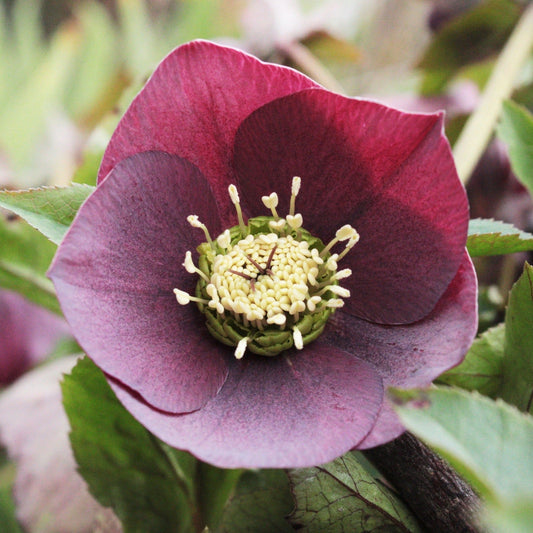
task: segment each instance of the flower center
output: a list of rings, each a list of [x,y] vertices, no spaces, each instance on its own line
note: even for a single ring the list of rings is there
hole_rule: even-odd
[[[203,230],[207,241],[198,247],[199,257],[198,268],[193,264],[191,251],[186,253],[184,265],[187,271],[199,275],[194,297],[178,289],[173,289],[178,302],[184,305],[194,300],[206,318],[206,325],[211,334],[222,343],[235,347],[235,357],[242,358],[246,350],[265,356],[272,356],[292,347],[299,349],[319,336],[332,312],[344,304],[342,299],[350,296],[350,292],[337,283],[352,274],[349,269],[338,270],[338,263],[360,238],[356,230],[347,224],[337,231],[334,239],[326,246],[302,227],[303,219],[301,214],[295,214],[295,200],[300,188],[300,178],[293,178],[289,215],[281,219],[276,210],[278,199],[276,192],[261,199],[273,215],[252,218],[245,224],[240,206],[238,193],[234,185],[230,185],[229,192],[237,212],[239,225],[225,231],[214,241],[196,215],[189,216],[188,221],[192,226]],[[346,241],[346,246],[339,254],[329,252],[339,241]]]

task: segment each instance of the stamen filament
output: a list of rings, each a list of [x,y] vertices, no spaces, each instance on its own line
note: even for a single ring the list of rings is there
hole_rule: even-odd
[[[294,176],[292,180],[291,190],[290,207],[289,212],[290,216],[294,216],[295,212],[295,199],[299,192],[301,184],[301,178],[297,176]]]
[[[353,247],[359,240],[359,234],[356,232],[355,236],[351,238],[350,239],[347,244],[345,248],[339,255],[337,261],[339,261],[345,257],[345,256]]]
[[[208,300],[189,295],[187,292],[175,288],[173,291],[179,304],[182,305],[186,305],[192,301],[200,303],[207,305],[210,304]]]
[[[358,241],[359,236],[356,230],[352,226],[348,225],[344,225],[337,231],[334,239],[321,251],[319,256],[324,257],[335,244],[341,241],[349,240],[353,239],[357,237]]]
[[[187,251],[183,265],[187,271],[188,272],[192,274],[196,273],[198,275],[204,279],[207,283],[211,283],[209,278],[205,273],[195,266],[192,259],[192,255],[190,251]]]
[[[231,183],[228,188],[229,194],[232,201],[235,207],[237,214],[240,229],[242,234],[247,233],[247,229],[243,218],[238,192],[236,186]]]
[[[199,221],[199,219],[197,215],[188,215],[187,220],[192,227],[198,228],[203,230],[207,241],[213,251],[216,251],[214,244],[210,236],[209,232],[207,228],[203,223]]]

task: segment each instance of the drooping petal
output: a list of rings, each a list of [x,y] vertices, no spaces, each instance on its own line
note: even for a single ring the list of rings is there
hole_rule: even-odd
[[[474,268],[468,255],[464,251],[463,262],[455,277],[433,311],[420,322],[403,326],[385,326],[364,321],[339,311],[330,318],[322,339],[334,346],[347,351],[375,365],[387,386],[406,387],[419,387],[428,385],[440,374],[461,362],[476,333],[477,327],[477,284]]]
[[[234,164],[246,214],[265,213],[260,197],[274,191],[281,195],[278,210],[282,216],[287,212],[291,178],[296,175],[302,178],[301,190],[296,202],[296,210],[303,214],[304,227],[327,242],[333,237],[337,229],[347,223],[355,227],[360,235],[360,241],[343,262],[342,267],[350,267],[354,273],[344,284],[352,291],[352,297],[345,305],[346,312],[371,321],[389,324],[405,324],[421,319],[434,307],[454,276],[462,260],[468,221],[468,207],[465,192],[457,176],[448,143],[443,134],[442,115],[420,115],[404,113],[373,102],[347,98],[319,89],[309,89],[271,102],[251,114],[240,126],[235,139]]]
[[[173,293],[175,287],[194,293],[196,278],[188,273],[182,265],[187,250],[193,251],[205,238],[201,230],[192,228],[185,218],[194,213],[217,234],[220,230],[217,210],[209,185],[196,167],[183,159],[160,152],[150,152],[136,155],[121,162],[86,201],[60,246],[49,273],[55,285],[63,311],[82,347],[102,369],[136,391],[156,408],[172,412],[187,412],[198,408],[215,395],[224,382],[227,372],[226,364],[217,344],[207,333],[196,305],[179,306]]]
[[[9,384],[30,368],[41,361],[50,354],[58,342],[63,338],[70,336],[68,326],[62,318],[32,303],[16,293],[5,290],[0,290],[0,386]]]
[[[203,41],[195,41],[175,49],[160,64],[144,88],[137,96],[121,120],[106,150],[99,173],[100,182],[120,160],[134,154],[149,150],[158,150],[179,155],[194,163],[210,181],[218,201],[224,221],[233,220],[233,213],[226,189],[230,182],[230,162],[233,139],[238,125],[249,113],[273,99],[316,85],[311,80],[291,69],[264,63],[240,51]]]
[[[160,438],[175,447],[188,450],[200,459],[221,467],[271,468],[310,466],[326,462],[346,452],[365,437],[373,425],[383,400],[383,390],[380,378],[372,366],[345,353],[316,341],[300,352],[274,358],[263,358],[247,353],[240,362],[234,361],[231,365],[228,379],[218,395],[200,410],[189,414],[173,416],[155,411],[118,384],[111,381],[111,385],[128,410],[146,427]]]
[[[9,456],[16,462],[17,473],[14,485],[14,494],[18,519],[27,531],[46,533],[68,532],[87,533],[98,531],[105,533],[119,533],[122,529],[119,521],[111,509],[100,506],[89,492],[86,483],[78,472],[68,437],[69,424],[62,405],[60,382],[63,373],[69,372],[76,362],[76,357],[67,357],[54,361],[28,373],[0,395],[0,443],[6,447]]]

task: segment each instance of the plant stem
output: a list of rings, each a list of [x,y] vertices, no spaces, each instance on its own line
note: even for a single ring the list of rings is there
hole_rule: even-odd
[[[458,173],[462,182],[466,183],[487,145],[501,111],[502,101],[510,96],[516,79],[533,46],[533,3],[529,3],[497,60],[489,80],[486,85],[478,106],[467,122],[455,144],[453,152]]]
[[[480,500],[469,485],[442,459],[409,433],[405,433],[392,442],[364,451],[364,455],[375,465],[400,494],[404,501],[411,509],[424,529],[433,533],[478,533],[480,529],[476,521],[476,515],[480,505]]]

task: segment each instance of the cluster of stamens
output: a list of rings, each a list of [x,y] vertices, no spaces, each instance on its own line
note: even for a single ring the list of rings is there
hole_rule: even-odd
[[[295,211],[295,200],[300,188],[300,177],[293,178],[289,215],[281,219],[276,210],[278,199],[276,192],[262,198],[264,205],[271,210],[272,216],[252,218],[245,224],[240,206],[238,193],[234,185],[230,185],[229,194],[237,212],[239,226],[226,230],[214,241],[196,215],[188,216],[191,225],[204,231],[207,242],[197,247],[200,253],[199,268],[193,263],[191,251],[187,253],[183,264],[188,272],[198,274],[199,278],[195,296],[174,288],[178,302],[184,305],[194,300],[206,317],[209,331],[222,342],[236,347],[235,357],[242,358],[246,349],[262,355],[274,355],[293,346],[299,349],[316,338],[322,331],[331,312],[344,304],[342,298],[350,297],[350,291],[338,285],[338,281],[351,275],[350,269],[337,270],[338,263],[360,238],[356,230],[347,224],[338,230],[334,239],[326,246],[318,239],[302,228],[303,216]],[[347,243],[342,253],[330,253],[331,248],[341,240]]]

